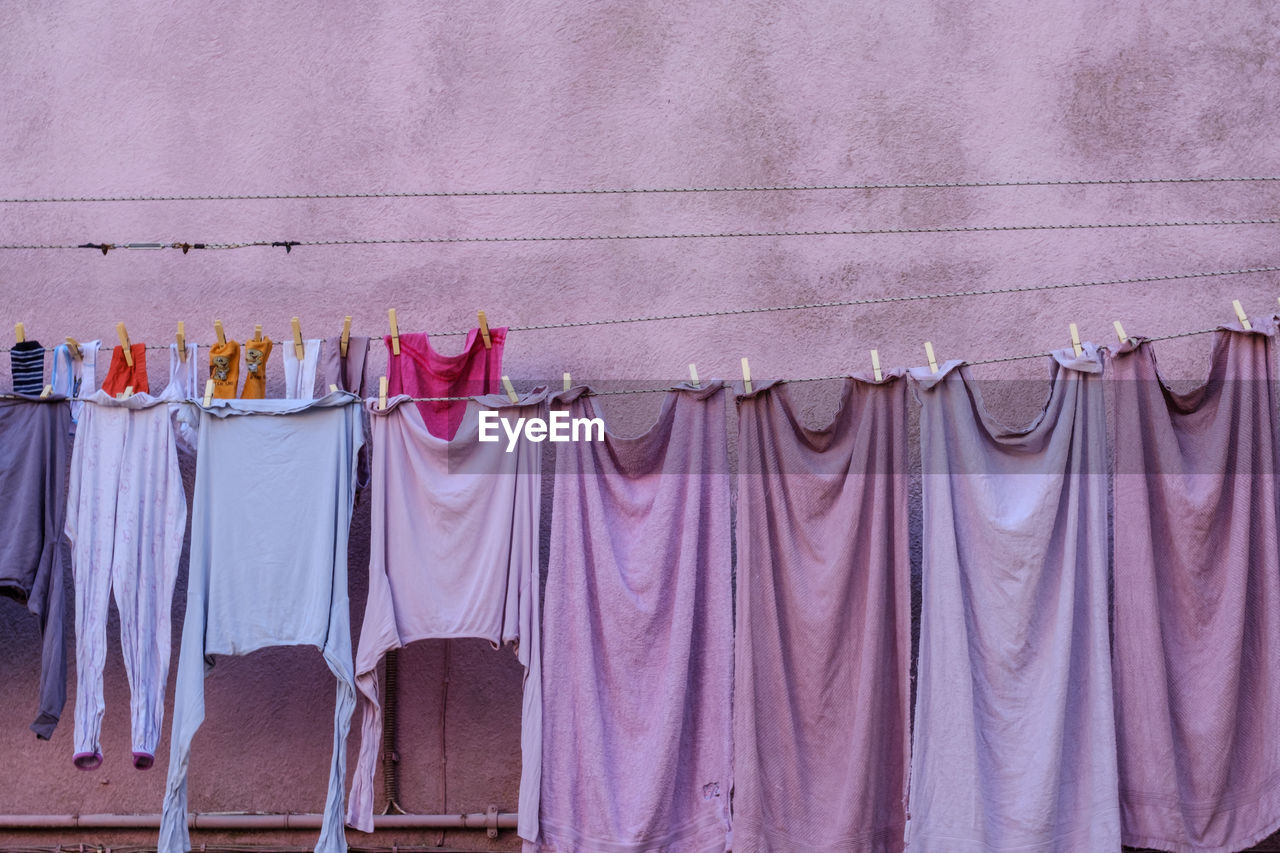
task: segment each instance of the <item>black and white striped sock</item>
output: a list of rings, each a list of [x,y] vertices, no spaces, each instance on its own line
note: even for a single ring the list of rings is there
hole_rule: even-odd
[[[14,345],[11,350],[11,369],[15,393],[38,395],[43,388],[45,352],[43,346],[37,341],[27,340]]]

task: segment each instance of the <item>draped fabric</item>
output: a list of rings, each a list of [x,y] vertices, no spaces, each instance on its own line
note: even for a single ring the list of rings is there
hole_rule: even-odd
[[[911,851],[1117,851],[1120,835],[1108,618],[1106,427],[1100,353],[1090,344],[1079,357],[1070,350],[1053,353],[1050,390],[1042,412],[1027,428],[1013,430],[1000,425],[984,408],[980,385],[958,361],[945,364],[937,373],[913,368],[921,404],[923,592],[907,842]]]
[[[1216,332],[1208,382],[1179,394],[1161,380],[1152,344],[1133,339],[1108,361],[1114,433],[1114,665],[1124,843],[1173,851],[1233,851],[1252,846],[1280,827],[1280,536],[1272,332],[1231,326]]]
[[[656,423],[640,436],[626,439],[606,430],[603,440],[558,444],[549,565],[544,605],[542,786],[539,836],[525,851],[574,851],[720,853],[727,848],[731,785],[731,716],[732,634],[730,508],[724,385],[708,383],[669,391]],[[590,390],[580,387],[553,397],[552,408],[566,404],[573,418],[598,416]]]
[[[906,439],[907,379],[897,374],[879,384],[845,379],[839,411],[827,427],[812,430],[799,423],[785,385],[757,383],[755,392],[738,399],[737,617],[734,710],[734,850],[738,853],[808,851],[902,851],[909,757],[910,565],[908,550]]]

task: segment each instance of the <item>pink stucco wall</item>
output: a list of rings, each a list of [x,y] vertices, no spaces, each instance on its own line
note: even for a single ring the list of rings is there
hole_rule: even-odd
[[[949,2],[497,3],[50,3],[21,0],[0,5],[0,196],[806,184],[848,182],[1280,174],[1280,8],[1269,2]],[[347,313],[360,333],[382,333],[388,307],[398,307],[402,330],[467,328],[482,307],[497,326],[1238,268],[1279,262],[1275,225],[915,235],[390,246],[192,252],[0,251],[0,321],[23,321],[39,340],[110,338],[124,319],[135,341],[168,342],[179,319],[194,339],[209,341],[215,316],[239,339],[257,322],[279,339],[296,313],[307,335],[335,335]],[[0,243],[198,241],[631,233],[1254,218],[1280,215],[1280,184],[1225,184],[382,200],[0,205]],[[511,335],[506,364],[516,382],[557,381],[565,369],[582,378],[658,382],[681,378],[692,360],[704,376],[734,376],[744,354],[758,377],[803,377],[869,369],[867,350],[877,346],[886,365],[920,364],[926,339],[945,357],[994,357],[1064,345],[1071,320],[1090,338],[1109,341],[1114,318],[1134,334],[1158,335],[1229,320],[1232,297],[1259,315],[1275,310],[1280,278],[1271,274]],[[317,812],[323,802],[333,699],[332,680],[315,651],[289,648],[221,662],[208,681],[208,719],[193,745],[192,809]],[[517,796],[520,671],[513,658],[477,642],[454,642],[447,706],[441,709],[444,646],[424,643],[403,655],[403,806],[415,812],[514,810]],[[72,703],[51,743],[29,734],[38,663],[33,623],[10,603],[0,608],[0,813],[155,813],[161,804],[169,731],[151,772],[129,766],[127,692],[117,644],[108,656],[103,768],[86,774],[71,767]],[[1165,343],[1161,365],[1178,376],[1203,375],[1206,337]],[[147,834],[0,834],[0,843],[153,841]],[[368,513],[362,506],[353,538],[353,612],[362,613]],[[435,843],[436,833],[348,833],[352,844]],[[660,401],[654,395],[608,399],[605,409],[647,418]],[[447,842],[472,849],[514,849],[511,831],[493,845],[480,833],[450,833]],[[238,842],[309,844],[312,833],[240,835]],[[831,410],[831,387],[804,386],[815,418]],[[1042,377],[1043,364],[1017,361],[986,374]],[[155,358],[151,380],[164,382],[163,360]]]

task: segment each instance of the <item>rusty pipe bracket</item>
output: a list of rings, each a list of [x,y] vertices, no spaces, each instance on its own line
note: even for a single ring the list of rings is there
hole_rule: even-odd
[[[486,811],[486,825],[488,838],[495,839],[498,837],[498,818],[499,810],[497,806],[490,804]]]

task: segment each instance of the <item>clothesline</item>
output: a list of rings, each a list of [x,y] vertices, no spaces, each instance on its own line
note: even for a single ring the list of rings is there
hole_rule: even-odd
[[[804,310],[811,310],[976,296],[1000,295],[1077,288],[1229,276],[1280,271],[1280,264],[1235,269],[1045,284],[1013,287],[968,290],[922,294],[882,296],[788,305],[712,310],[708,311],[540,324],[507,327],[509,332],[537,331],[649,322],[692,319]],[[462,336],[469,334],[471,330],[428,331],[430,337]],[[153,344],[146,347],[150,350],[170,350],[170,344]],[[8,352],[12,347],[0,347],[0,352]],[[52,351],[55,347],[46,347],[45,351]],[[327,342],[335,338],[320,338]]]
[[[1194,176],[1187,177],[1112,178],[1108,179],[1046,179],[922,182],[897,182],[837,184],[805,184],[762,186],[632,187],[490,190],[347,192],[319,193],[148,195],[44,197],[0,197],[0,203],[76,203],[251,200],[356,199],[576,195],[764,192],[913,189],[987,188],[1116,185],[1272,182],[1280,181],[1280,176]]]
[[[257,247],[283,247],[288,252],[294,247],[471,243],[560,242],[784,237],[896,235],[1101,229],[1263,225],[1280,225],[1278,218],[1256,218],[1225,220],[1188,220],[1145,222],[1033,224],[1025,225],[940,226],[936,227],[711,232],[636,234],[552,235],[396,238],[344,238],[324,240],[258,240],[218,243],[213,242],[40,244],[0,244],[0,250],[41,250],[94,249],[106,254],[110,249],[127,248],[152,249],[181,249],[185,255],[190,249],[227,250]]]

